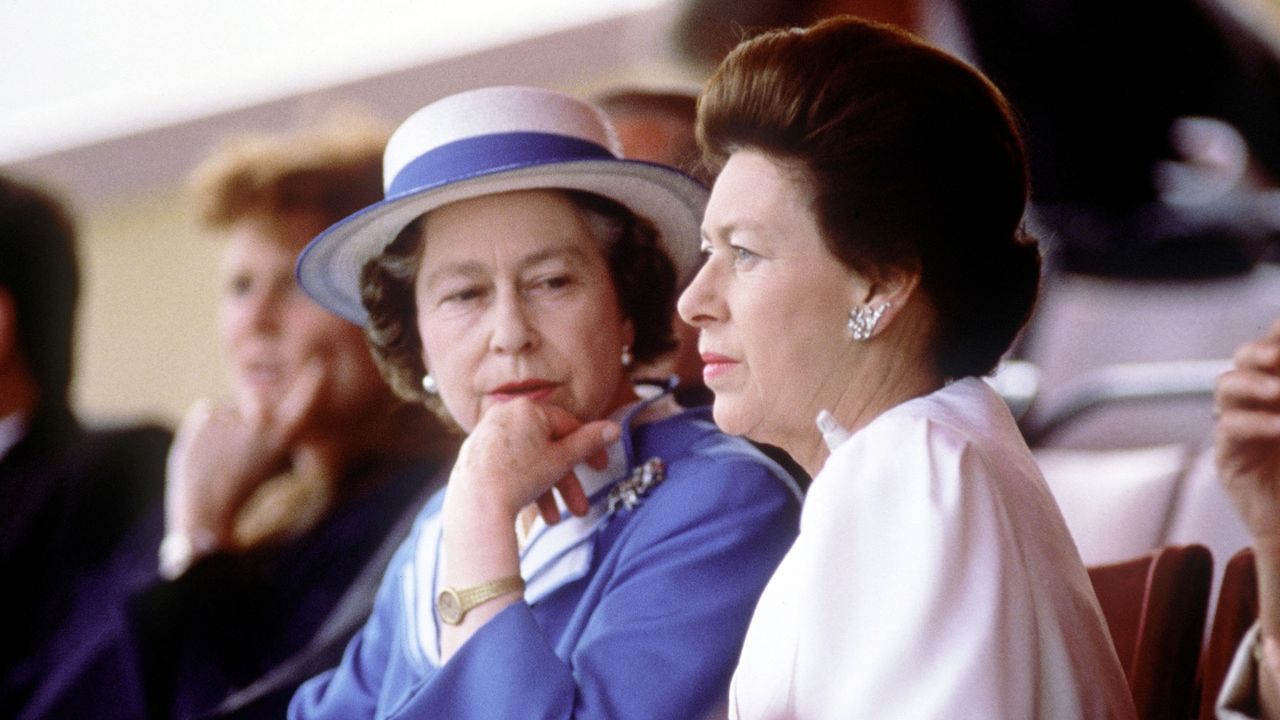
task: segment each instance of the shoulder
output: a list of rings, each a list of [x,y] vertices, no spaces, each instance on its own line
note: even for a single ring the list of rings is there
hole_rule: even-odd
[[[677,485],[694,487],[705,492],[754,490],[790,496],[799,502],[802,493],[787,471],[744,438],[725,434],[712,421],[709,408],[694,408],[659,422],[638,428],[634,436],[636,461],[642,462],[651,457],[660,457],[666,466],[668,479]]]
[[[120,476],[133,477],[135,483],[144,483],[149,487],[163,484],[164,467],[173,435],[167,428],[154,424],[138,424],[134,425],[108,427],[91,430],[86,433],[86,442],[92,453],[92,462],[102,471]]]
[[[661,525],[684,526],[718,520],[793,524],[798,517],[802,496],[793,478],[780,466],[744,439],[724,434],[712,422],[708,411],[699,407],[643,428],[635,436],[636,461],[643,462],[652,457],[659,457],[665,466],[664,479],[646,501],[650,515],[663,517]]]
[[[980,379],[967,377],[929,395],[911,400],[887,411],[853,436],[845,445],[866,450],[868,445],[904,442],[936,451],[993,453],[1019,455],[1027,449],[1004,402]],[[840,454],[847,449],[843,445],[835,454]]]
[[[1039,471],[1002,400],[979,379],[965,379],[925,397],[915,399],[887,411],[840,446],[828,460],[811,492],[861,495],[867,493],[884,500],[883,493],[902,495],[927,494],[931,504],[958,495],[1004,494],[1015,486],[1042,484]],[[917,478],[905,483],[904,478]]]

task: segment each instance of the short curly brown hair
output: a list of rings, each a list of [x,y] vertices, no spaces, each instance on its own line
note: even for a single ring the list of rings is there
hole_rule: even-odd
[[[382,199],[382,154],[388,138],[387,129],[367,117],[352,113],[334,114],[319,123],[293,133],[240,135],[230,140],[197,167],[188,181],[199,219],[210,229],[223,230],[246,218],[276,217],[293,212],[315,212],[328,222],[335,222]]]
[[[622,316],[631,320],[636,334],[631,350],[636,362],[650,361],[675,347],[672,321],[676,291],[676,272],[671,260],[659,244],[655,226],[615,201],[592,193],[573,190],[559,190],[581,212],[591,233],[604,249]],[[439,399],[424,392],[419,382],[427,371],[422,360],[422,341],[417,328],[414,284],[425,244],[422,216],[402,230],[381,254],[367,262],[361,272],[361,300],[368,313],[365,333],[382,374],[400,397],[426,403],[443,416]]]

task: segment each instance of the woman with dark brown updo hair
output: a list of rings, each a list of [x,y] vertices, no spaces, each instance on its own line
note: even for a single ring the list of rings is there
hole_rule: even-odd
[[[720,170],[702,225],[705,263],[678,303],[682,317],[699,328],[706,383],[715,392],[714,417],[720,428],[786,449],[814,478],[802,515],[801,532],[758,603],[730,692],[733,718],[1129,718],[1135,714],[1126,683],[1086,572],[1062,518],[1005,404],[979,377],[990,373],[1029,317],[1039,281],[1039,250],[1021,228],[1028,191],[1023,147],[1011,110],[999,91],[976,70],[902,31],[850,18],[836,18],[807,28],[769,32],[740,44],[722,63],[699,101],[699,141]]]

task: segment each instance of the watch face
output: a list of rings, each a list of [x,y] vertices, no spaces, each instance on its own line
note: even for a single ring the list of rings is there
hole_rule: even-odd
[[[461,619],[462,611],[459,600],[455,592],[450,589],[446,589],[440,593],[437,599],[437,610],[442,620],[447,623],[452,624],[457,624]]]

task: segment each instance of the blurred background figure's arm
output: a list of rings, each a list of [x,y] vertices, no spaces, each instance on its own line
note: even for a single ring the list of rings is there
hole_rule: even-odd
[[[1251,533],[1258,579],[1259,623],[1257,634],[1250,633],[1239,653],[1251,653],[1256,663],[1244,662],[1239,656],[1223,693],[1227,713],[1238,712],[1265,718],[1280,717],[1280,320],[1262,338],[1243,345],[1236,353],[1234,369],[1220,377],[1217,393],[1219,416],[1216,435],[1216,457],[1222,481]],[[1250,676],[1256,667],[1256,680]],[[1241,717],[1225,713],[1223,717]]]

